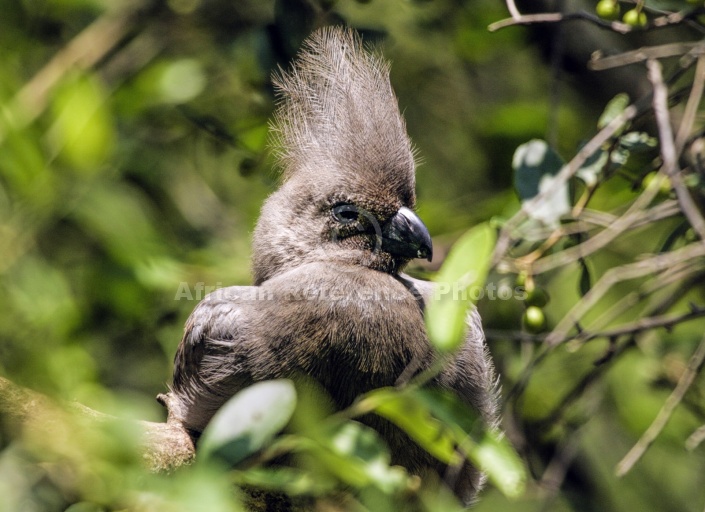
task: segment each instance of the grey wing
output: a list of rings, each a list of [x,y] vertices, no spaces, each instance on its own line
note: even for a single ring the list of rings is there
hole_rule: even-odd
[[[208,295],[193,311],[186,323],[184,335],[175,356],[172,389],[172,395],[178,398],[178,407],[172,413],[188,429],[195,432],[201,432],[218,409],[233,395],[251,382],[248,361],[249,344],[247,339],[248,311],[255,287],[231,287],[218,290]]]

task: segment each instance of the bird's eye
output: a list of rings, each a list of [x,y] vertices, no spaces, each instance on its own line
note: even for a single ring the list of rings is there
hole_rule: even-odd
[[[359,211],[357,207],[353,205],[349,204],[343,204],[337,205],[332,209],[332,215],[334,220],[342,224],[347,224],[351,223],[355,221],[359,218]]]

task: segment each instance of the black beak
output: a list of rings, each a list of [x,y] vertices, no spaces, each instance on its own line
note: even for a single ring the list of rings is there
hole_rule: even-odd
[[[406,207],[402,208],[382,226],[382,243],[381,248],[394,256],[412,259],[420,258],[432,261],[432,241],[428,230],[422,221],[413,211]]]

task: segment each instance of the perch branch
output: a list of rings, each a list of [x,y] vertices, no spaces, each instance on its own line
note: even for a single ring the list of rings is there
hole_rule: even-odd
[[[75,403],[63,408],[44,395],[19,386],[0,376],[0,418],[12,425],[23,428],[32,429],[52,427],[48,423],[62,422],[67,412],[96,423],[111,421],[124,421]],[[156,472],[170,471],[192,462],[195,456],[195,446],[189,434],[177,420],[170,413],[166,423],[141,421],[137,422],[142,433],[141,447],[144,464],[150,470]],[[170,395],[160,395],[160,399],[170,412],[175,406]]]

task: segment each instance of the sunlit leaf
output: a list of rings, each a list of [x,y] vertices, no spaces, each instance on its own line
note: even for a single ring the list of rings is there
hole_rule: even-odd
[[[652,150],[656,148],[658,144],[657,139],[644,132],[629,132],[623,135],[619,139],[619,145],[626,150],[633,152],[643,152]]]
[[[517,147],[512,162],[514,173],[514,184],[521,201],[533,198],[540,193],[540,185],[544,176],[553,176],[558,173],[564,164],[563,159],[544,141],[537,138]]]
[[[396,424],[421,446],[440,460],[447,463],[458,463],[461,452],[457,449],[458,445],[473,464],[487,472],[489,478],[498,489],[507,496],[516,497],[523,492],[527,476],[524,465],[509,442],[496,431],[483,429],[477,422],[477,414],[471,411],[452,394],[440,390],[411,388],[403,391],[389,388],[382,388],[366,394],[361,403],[366,410],[371,410]]]
[[[205,430],[199,442],[199,455],[206,458],[216,456],[234,465],[265,446],[290,420],[296,405],[296,392],[292,381],[282,379],[257,383],[242,390],[229,400],[215,415]]]
[[[413,389],[414,396],[427,406],[433,415],[440,420],[447,426],[454,428],[461,439],[467,434],[477,429],[479,424],[479,414],[474,410],[460,400],[456,394],[448,390],[437,388],[425,388]]]
[[[107,106],[107,98],[98,81],[92,75],[83,75],[65,83],[55,95],[52,110],[55,121],[47,135],[55,151],[74,169],[92,173],[96,171],[99,165],[106,160],[112,151],[116,137],[112,115]]]
[[[524,492],[527,476],[525,466],[506,438],[493,431],[488,431],[479,443],[472,443],[467,452],[471,460],[486,473],[491,483],[505,495],[512,498],[517,498]]]
[[[553,188],[554,176],[560,171],[564,164],[563,159],[542,140],[535,139],[518,147],[513,156],[514,181],[515,187],[523,205],[528,201],[541,194]],[[560,217],[569,212],[570,208],[567,183],[563,183],[559,188],[538,204],[533,204],[527,210],[528,216],[550,226],[556,226]]]
[[[598,178],[607,163],[608,157],[608,153],[602,150],[598,150],[588,158],[578,170],[575,175],[582,180],[589,187],[593,187],[597,184]]]
[[[485,222],[473,228],[460,238],[454,245],[437,275],[434,295],[427,305],[425,318],[429,336],[432,343],[439,349],[447,352],[455,349],[464,341],[468,308],[482,296],[484,284],[487,276],[496,239],[495,231]]]
[[[347,484],[358,487],[373,486],[388,494],[397,492],[408,487],[408,475],[403,467],[395,466],[390,466],[391,457],[388,448],[376,431],[355,421],[346,421],[329,424],[318,432],[316,439],[316,445],[311,447],[311,451],[319,462],[332,474]]]
[[[427,403],[411,392],[402,392],[389,388],[383,388],[371,392],[365,395],[364,401],[374,412],[396,424],[421,446],[436,458],[446,463],[457,462],[459,456],[455,449],[455,439],[452,431],[438,419],[433,417]]]

